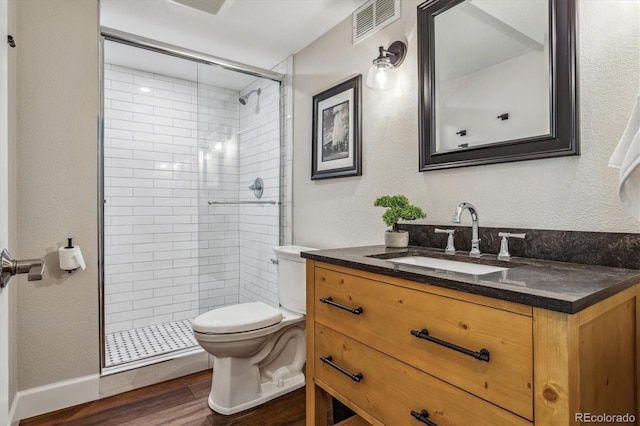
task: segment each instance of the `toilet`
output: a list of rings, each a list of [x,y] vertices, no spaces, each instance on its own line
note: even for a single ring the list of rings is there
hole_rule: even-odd
[[[306,291],[305,259],[300,257],[301,252],[316,249],[299,246],[280,246],[273,248],[277,259],[277,277],[278,295],[280,306],[276,308],[261,302],[244,303],[217,308],[198,316],[192,323],[194,338],[214,359],[212,387],[208,400],[209,407],[217,413],[229,415],[254,407],[306,385],[303,370],[306,360],[305,335]]]

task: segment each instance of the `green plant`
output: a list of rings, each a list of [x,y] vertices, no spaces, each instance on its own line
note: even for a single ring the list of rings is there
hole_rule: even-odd
[[[376,199],[373,205],[388,208],[382,216],[383,222],[392,228],[392,232],[400,232],[397,221],[402,220],[413,220],[426,218],[426,214],[418,207],[411,204],[405,195],[396,195],[392,196],[382,196]]]

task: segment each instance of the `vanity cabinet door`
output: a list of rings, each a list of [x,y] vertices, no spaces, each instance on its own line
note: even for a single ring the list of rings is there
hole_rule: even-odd
[[[522,418],[446,383],[324,326],[317,325],[314,338],[316,350],[315,377],[340,395],[344,395],[359,407],[384,424],[389,425],[425,425],[414,417],[427,414],[427,419],[437,425],[530,425],[531,423]],[[335,366],[321,360],[320,356],[331,361]]]
[[[476,304],[322,268],[315,268],[315,321],[363,343],[421,370],[530,420],[533,420],[533,382],[532,317]]]

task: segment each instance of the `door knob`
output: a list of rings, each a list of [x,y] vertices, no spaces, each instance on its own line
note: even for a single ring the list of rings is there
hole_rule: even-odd
[[[27,277],[28,281],[41,280],[45,270],[45,264],[43,259],[15,260],[6,249],[3,249],[0,256],[1,270],[0,288],[6,287],[13,275],[27,273]]]

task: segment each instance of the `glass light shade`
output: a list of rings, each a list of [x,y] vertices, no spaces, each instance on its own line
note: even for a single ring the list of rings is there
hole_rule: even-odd
[[[368,72],[366,84],[371,90],[380,91],[390,90],[395,87],[397,80],[397,73],[395,67],[391,63],[388,58],[384,57],[375,60]]]

